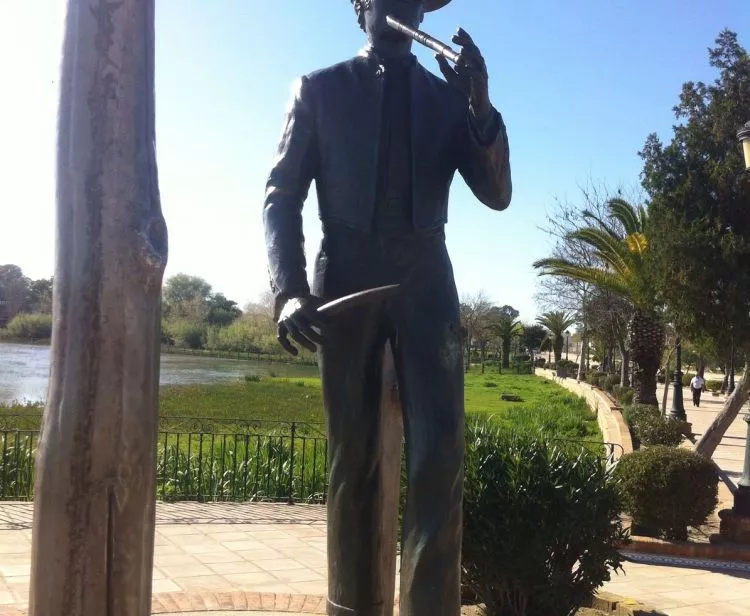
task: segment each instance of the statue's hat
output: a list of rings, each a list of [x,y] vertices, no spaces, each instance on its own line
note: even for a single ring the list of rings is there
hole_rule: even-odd
[[[451,0],[424,0],[425,11],[429,12],[437,10],[447,5]]]
[[[451,0],[424,0],[424,7],[426,12],[429,12],[437,10],[449,4]]]

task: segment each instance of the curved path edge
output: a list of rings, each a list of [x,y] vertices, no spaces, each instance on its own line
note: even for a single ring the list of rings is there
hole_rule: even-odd
[[[633,445],[630,433],[622,415],[621,407],[617,404],[603,392],[585,383],[579,382],[572,378],[560,378],[556,376],[554,371],[545,369],[537,368],[536,374],[554,382],[571,392],[583,398],[595,414],[605,442],[614,443],[622,447],[622,452],[615,452],[615,461],[624,454],[633,453]]]

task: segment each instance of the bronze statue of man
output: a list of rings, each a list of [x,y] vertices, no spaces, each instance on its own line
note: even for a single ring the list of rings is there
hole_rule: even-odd
[[[319,354],[329,445],[328,537],[329,615],[381,616],[390,613],[378,588],[380,517],[379,407],[384,346],[390,342],[395,362],[404,421],[408,485],[401,550],[401,616],[457,616],[460,611],[460,558],[462,522],[464,394],[458,297],[444,235],[450,184],[457,170],[480,201],[494,210],[504,210],[512,199],[508,141],[501,116],[489,101],[486,65],[471,37],[460,28],[452,41],[462,48],[455,67],[437,57],[444,81],[423,68],[411,53],[411,39],[385,25],[387,14],[409,27],[418,28],[426,12],[441,8],[451,0],[352,0],[360,24],[370,42],[357,57],[302,77],[297,84],[265,196],[264,223],[280,343],[291,353],[297,353],[289,338]],[[315,309],[323,302],[365,289],[399,283],[399,295],[375,306],[357,308],[321,324]],[[313,290],[307,284],[301,209],[314,179],[324,237],[314,265]]]

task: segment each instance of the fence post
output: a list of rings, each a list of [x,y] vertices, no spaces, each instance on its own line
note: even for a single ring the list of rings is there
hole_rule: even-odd
[[[296,423],[292,421],[291,426],[291,455],[290,460],[289,483],[289,495],[288,504],[294,504],[293,485],[294,468],[295,456],[295,445],[296,427]]]

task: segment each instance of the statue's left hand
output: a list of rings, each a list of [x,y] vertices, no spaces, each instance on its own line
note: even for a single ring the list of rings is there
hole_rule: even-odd
[[[480,51],[469,34],[460,27],[457,34],[452,37],[452,41],[462,47],[455,67],[451,66],[443,56],[435,55],[442,73],[449,84],[461,90],[469,99],[470,107],[476,119],[481,123],[487,120],[492,109],[489,97],[488,75],[485,61]]]

